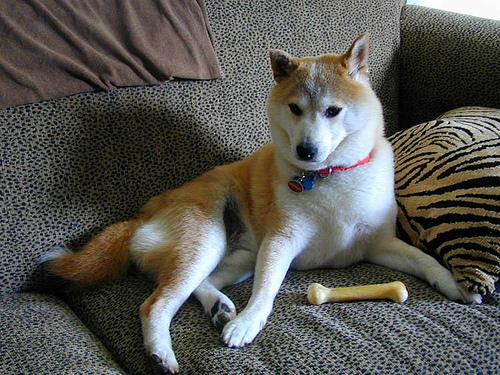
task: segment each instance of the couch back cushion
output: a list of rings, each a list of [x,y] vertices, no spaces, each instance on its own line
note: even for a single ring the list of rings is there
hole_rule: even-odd
[[[500,108],[500,96],[498,92],[500,81],[500,21],[487,19],[414,5],[407,5],[402,9],[401,42],[400,128],[407,128],[432,119],[447,111],[464,106],[481,106],[495,108]]]
[[[268,54],[269,48],[279,48],[298,56],[344,52],[359,33],[366,31],[371,33],[371,50],[370,61],[373,86],[383,102],[390,133],[396,129],[398,81],[399,18],[402,4],[401,0],[337,0],[333,1],[269,0],[264,2],[249,0],[234,2],[215,0],[206,3],[223,78],[212,81],[173,81],[160,86],[118,89],[108,92],[89,93],[28,105],[13,107],[0,112],[2,147],[0,182],[1,209],[0,250],[1,254],[0,292],[45,288],[47,280],[37,263],[38,257],[60,242],[78,248],[104,226],[130,217],[151,197],[166,189],[174,187],[217,165],[243,158],[270,140],[265,110],[266,96],[273,83]]]

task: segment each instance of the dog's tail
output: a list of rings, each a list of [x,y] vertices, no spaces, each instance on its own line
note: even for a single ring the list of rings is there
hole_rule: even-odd
[[[137,225],[136,219],[112,225],[108,227],[91,239],[91,240],[80,252],[73,252],[63,246],[58,246],[48,253],[42,256],[40,260],[48,270],[49,272],[66,280],[81,284],[93,284],[105,281],[110,281],[116,279],[125,274],[128,268],[130,262],[129,243]]]

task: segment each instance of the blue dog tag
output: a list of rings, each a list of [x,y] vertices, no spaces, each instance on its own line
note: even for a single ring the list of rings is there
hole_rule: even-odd
[[[314,188],[315,184],[316,176],[314,175],[307,175],[309,176],[305,176],[302,181],[301,181],[304,188],[304,190],[311,190]]]

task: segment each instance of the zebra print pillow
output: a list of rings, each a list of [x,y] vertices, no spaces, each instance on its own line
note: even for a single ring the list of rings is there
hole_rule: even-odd
[[[443,114],[436,120],[421,124],[397,133],[390,137],[395,152],[396,170],[396,196],[398,204],[398,233],[404,239],[434,256],[452,271],[456,279],[470,291],[484,295],[493,292],[500,276],[500,110],[480,107],[464,107]]]

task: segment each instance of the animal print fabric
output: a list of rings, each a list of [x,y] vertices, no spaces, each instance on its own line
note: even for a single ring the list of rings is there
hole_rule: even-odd
[[[227,348],[220,339],[220,333],[215,327],[199,302],[192,297],[183,305],[173,320],[171,328],[173,346],[183,374],[226,374],[241,375],[310,374],[477,374],[498,373],[500,369],[498,350],[500,343],[500,295],[495,293],[487,297],[482,305],[466,305],[450,301],[424,282],[406,274],[370,264],[359,264],[350,268],[301,272],[290,270],[275,301],[273,312],[267,324],[251,345],[239,349]],[[68,303],[114,355],[116,360],[128,374],[150,374],[148,357],[143,347],[139,314],[140,305],[154,289],[154,284],[140,275],[133,273],[124,280],[93,290],[71,291],[68,295]],[[326,304],[319,306],[310,305],[306,299],[308,284],[318,282],[329,287],[338,287],[390,282],[395,280],[403,281],[409,292],[409,299],[403,304],[387,301],[367,301]],[[238,311],[242,310],[248,301],[252,288],[252,279],[223,290],[234,302]]]
[[[500,108],[500,96],[498,90],[500,84],[500,21],[480,18],[407,4],[402,10],[401,27],[401,65],[400,100],[400,127],[404,129],[434,118],[451,109],[472,105],[496,108]]]
[[[17,374],[97,374],[116,375],[125,373],[112,358],[110,354],[96,338],[83,324],[63,301],[53,296],[30,293],[0,295],[0,374],[6,375]]]
[[[373,85],[384,103],[390,130],[396,130],[398,81],[397,52],[399,44],[399,20],[402,0],[328,1],[276,0],[256,1],[252,0],[230,1],[217,0],[206,3],[218,57],[224,77],[213,81],[174,81],[160,86],[120,88],[110,92],[90,93],[10,108],[0,112],[0,132],[2,140],[0,171],[0,190],[2,205],[0,221],[0,292],[47,289],[48,282],[37,263],[38,257],[55,245],[63,243],[77,249],[94,234],[107,225],[131,217],[154,195],[187,181],[215,166],[245,157],[269,141],[269,132],[265,110],[266,97],[273,82],[269,59],[269,48],[280,48],[301,56],[331,52],[343,53],[360,33],[368,31],[372,34],[370,60]]]
[[[396,171],[396,195],[398,203],[398,228],[401,235],[416,246],[425,250],[437,258],[452,271],[456,279],[466,288],[475,293],[487,294],[493,291],[500,275],[500,110],[477,107],[466,107],[444,113],[436,120],[421,124],[393,135],[391,141],[395,151]]]

